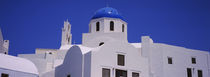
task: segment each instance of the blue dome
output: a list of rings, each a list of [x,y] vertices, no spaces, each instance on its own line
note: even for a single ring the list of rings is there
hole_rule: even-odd
[[[105,17],[114,18],[118,18],[124,20],[122,16],[120,15],[116,9],[109,7],[104,7],[106,8],[102,8],[98,10],[92,18],[93,19]]]

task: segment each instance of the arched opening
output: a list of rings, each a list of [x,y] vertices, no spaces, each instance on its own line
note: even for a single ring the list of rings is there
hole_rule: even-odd
[[[98,21],[96,24],[96,31],[99,31],[100,29],[100,23]]]
[[[110,21],[110,31],[114,31],[114,22],[112,21]]]
[[[124,32],[124,24],[122,24],[122,32]]]
[[[103,45],[104,43],[105,42],[101,42],[100,44],[99,42],[99,46]]]

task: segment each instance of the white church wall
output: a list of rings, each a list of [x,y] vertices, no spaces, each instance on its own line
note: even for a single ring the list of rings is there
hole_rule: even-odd
[[[91,77],[101,77],[102,75],[102,68],[106,68],[110,69],[110,71],[111,77],[115,77],[115,70],[118,69],[126,70],[127,72],[128,77],[132,77],[131,74],[134,71],[140,73],[140,76],[145,77],[149,77],[148,64],[148,60],[146,58],[142,57],[141,56],[139,51],[133,46],[125,42],[121,41],[113,40],[115,41],[110,41],[101,46],[98,50],[93,50],[91,60]],[[121,66],[117,65],[117,56],[118,54],[122,54],[125,55],[125,66]]]
[[[54,58],[49,57],[51,58],[48,57],[47,59],[45,54],[21,54],[17,56],[24,58],[25,58],[33,62],[36,66],[38,70],[39,74],[40,75],[41,75],[51,70],[52,68],[53,70],[53,65],[50,65],[48,64],[53,62],[52,58],[53,59]]]
[[[169,45],[158,43],[153,43],[151,39],[147,36],[143,36],[142,39],[142,50],[143,56],[148,57],[150,66],[150,77],[187,77],[187,68],[191,68],[193,73],[192,72],[192,76],[196,77],[198,76],[197,71],[198,70],[202,70],[203,74],[203,77],[209,77],[208,74],[208,55],[209,53],[204,51],[194,50],[181,47]],[[196,64],[192,64],[191,59],[192,57],[196,58]],[[169,64],[168,62],[168,58],[172,58],[172,64]]]
[[[127,33],[127,23],[121,20],[122,19],[108,18],[104,18],[105,30],[104,31],[105,33],[109,33],[112,32],[110,33],[115,32],[122,32],[122,24],[124,24],[125,28],[124,34],[125,33]],[[110,22],[113,21],[114,23],[114,31],[110,31]]]
[[[121,19],[112,18],[102,17],[104,18],[100,18],[91,20],[89,25],[90,31],[88,32],[93,33],[109,33],[118,32],[122,32],[122,24],[124,24],[124,30],[123,34],[124,32],[127,36],[127,23],[121,20]],[[113,21],[114,23],[114,31],[110,31],[110,21]],[[99,22],[100,23],[100,27],[99,31],[96,31],[96,23]]]
[[[127,41],[127,37],[122,33],[83,33],[82,44],[83,45],[89,47],[97,47],[100,45],[98,44],[102,42],[106,43],[107,41],[116,39],[119,40],[123,40]]]
[[[150,69],[150,76],[153,77],[164,77],[164,73],[163,66],[164,68],[163,63],[164,62],[163,59],[164,61],[163,56],[162,49],[155,45],[150,45],[149,49],[147,50],[150,50],[145,52],[149,52],[149,58],[148,56],[149,61],[150,65],[149,63]]]
[[[83,74],[84,72],[84,77],[91,77],[91,53],[93,52],[89,52],[83,55],[84,57],[84,62],[83,60],[84,64],[84,70]]]
[[[55,77],[55,70],[50,70],[52,71],[46,72],[39,77]]]
[[[104,19],[102,18],[98,18],[100,19],[91,20],[89,24],[89,33],[97,33],[95,32],[100,33],[104,32]],[[98,27],[100,27],[99,31],[96,31],[96,24],[98,21],[100,26]]]
[[[8,76],[11,77],[38,77],[38,75],[34,74],[28,73],[17,71],[12,70],[8,69],[0,68],[0,76],[2,73],[10,75]]]
[[[82,77],[82,53],[79,47],[78,46],[74,46],[70,48],[67,53],[64,60],[63,64],[57,67],[56,68],[55,73],[55,77],[67,77],[67,75],[70,75],[72,77]]]
[[[56,53],[57,49],[46,49],[36,48],[35,53],[36,54],[44,54],[48,52],[49,54],[49,52],[54,53]]]
[[[172,46],[164,44],[160,45],[163,50],[163,56],[164,66],[163,64],[164,68],[164,74],[165,76],[163,77],[178,77],[176,76],[183,77],[187,77],[187,68],[191,68],[192,70],[192,76],[198,77],[196,76],[198,76],[197,72],[198,70],[202,70],[203,74],[203,77],[209,77],[208,74],[208,52],[196,50],[187,49],[182,47]],[[168,57],[172,57],[173,63],[174,64],[168,64],[167,56]],[[196,59],[196,63],[194,65],[192,62],[192,58],[195,58]]]

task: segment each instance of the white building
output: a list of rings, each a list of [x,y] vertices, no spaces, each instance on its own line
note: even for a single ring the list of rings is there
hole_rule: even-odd
[[[29,60],[22,58],[17,57],[4,54],[0,54],[0,71],[1,77],[38,77],[39,73],[38,75],[38,71],[35,65]]]
[[[8,53],[9,44],[9,40],[3,40],[3,36],[1,32],[1,29],[0,32],[0,77],[38,77],[39,75],[38,71],[36,67],[33,62],[30,62],[32,61],[26,59],[13,56],[7,55]]]
[[[141,43],[129,43],[127,39],[127,24],[124,20],[122,16],[118,14],[117,10],[110,7],[104,7],[106,8],[99,9],[92,18],[89,25],[89,32],[83,34],[82,43],[78,45],[72,45],[71,25],[68,21],[64,21],[64,27],[62,30],[62,38],[61,45],[60,49],[36,49],[35,54],[21,54],[17,56],[28,59],[34,63],[38,70],[39,77],[210,77],[210,56],[209,52],[197,50],[189,49],[182,47],[175,46],[159,43],[154,43],[149,36],[141,36]]]

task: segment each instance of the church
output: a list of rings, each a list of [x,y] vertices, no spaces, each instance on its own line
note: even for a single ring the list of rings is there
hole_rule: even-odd
[[[148,36],[144,36],[140,37],[142,42],[129,43],[127,39],[127,23],[123,17],[119,14],[117,10],[111,7],[105,7],[96,11],[96,12],[92,17],[89,24],[89,32],[82,35],[82,44],[72,44],[71,24],[68,20],[64,21],[64,26],[62,29],[62,36],[61,45],[59,49],[48,49],[38,48],[35,50],[35,54],[19,54],[18,57],[10,56],[3,53],[0,56],[0,65],[13,65],[9,62],[14,60],[18,63],[23,62],[27,62],[25,66],[30,66],[31,69],[27,69],[27,67],[24,67],[24,63],[22,66],[19,63],[19,67],[26,68],[19,70],[25,72],[29,75],[25,76],[21,75],[22,72],[11,73],[11,71],[18,68],[8,67],[0,67],[0,71],[1,77],[210,77],[210,53],[207,51],[196,50],[187,48],[160,43],[153,42],[152,38]],[[3,59],[8,60],[2,62]],[[5,69],[10,69],[6,71]]]

